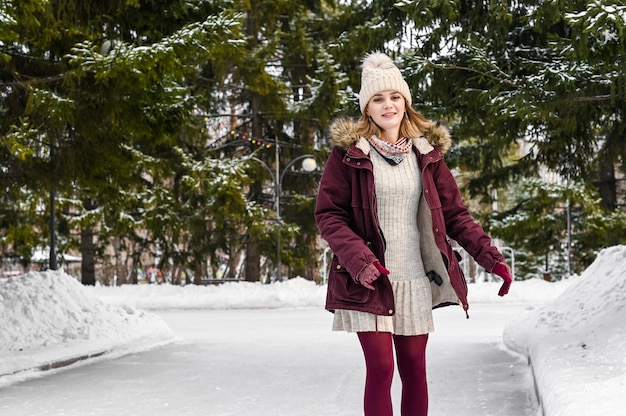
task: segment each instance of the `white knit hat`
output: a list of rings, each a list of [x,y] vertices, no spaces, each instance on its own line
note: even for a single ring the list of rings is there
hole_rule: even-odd
[[[359,103],[362,114],[370,99],[376,94],[382,91],[389,90],[395,90],[402,94],[406,100],[408,105],[411,106],[411,94],[409,88],[400,71],[390,58],[384,54],[379,52],[375,52],[365,57],[362,66],[362,74],[361,89],[359,93]]]

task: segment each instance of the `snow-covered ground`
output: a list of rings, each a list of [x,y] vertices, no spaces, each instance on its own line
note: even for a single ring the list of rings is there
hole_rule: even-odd
[[[129,353],[142,351],[177,341],[176,337],[164,321],[149,310],[188,309],[227,309],[323,307],[326,288],[300,278],[270,285],[251,283],[229,283],[218,286],[131,285],[119,287],[84,287],[62,272],[29,273],[28,275],[0,280],[0,387],[46,374],[45,369],[70,363],[77,359],[112,359]],[[626,399],[623,395],[626,385],[626,272],[626,245],[605,249],[583,274],[558,283],[535,280],[514,283],[509,294],[503,298],[496,296],[500,283],[480,283],[470,285],[470,320],[472,303],[504,303],[527,304],[526,311],[505,326],[503,337],[505,344],[515,353],[530,357],[538,393],[545,415],[553,416],[621,415],[626,407]]]

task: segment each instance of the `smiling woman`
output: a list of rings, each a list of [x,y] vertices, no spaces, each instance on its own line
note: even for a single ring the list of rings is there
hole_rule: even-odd
[[[359,100],[362,114],[357,123],[344,119],[336,121],[330,129],[332,150],[322,175],[315,212],[318,228],[334,254],[329,275],[326,308],[334,313],[333,330],[356,332],[363,351],[367,368],[364,405],[366,416],[392,416],[391,385],[394,373],[394,349],[402,385],[401,416],[426,416],[428,411],[425,351],[429,333],[434,330],[432,308],[460,304],[467,313],[467,285],[447,235],[457,241],[482,267],[503,277],[505,282],[499,294],[506,294],[511,280],[510,273],[502,255],[491,243],[491,239],[474,220],[464,204],[454,178],[444,161],[444,153],[450,148],[451,136],[447,127],[428,119],[412,108],[410,90],[400,71],[386,54],[374,53],[364,59]]]

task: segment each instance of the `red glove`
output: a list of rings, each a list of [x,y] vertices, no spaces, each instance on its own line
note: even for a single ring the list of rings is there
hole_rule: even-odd
[[[375,290],[373,283],[381,274],[389,275],[389,271],[377,261],[373,262],[375,263],[370,264],[363,268],[355,279],[365,287],[371,290]]]
[[[509,290],[510,286],[512,282],[511,271],[508,265],[502,262],[498,262],[493,268],[492,273],[497,275],[501,277],[504,281],[498,293],[499,296],[503,296],[507,294]]]
[[[385,268],[379,261],[375,261],[373,264],[381,274],[388,275],[390,274],[390,271]]]

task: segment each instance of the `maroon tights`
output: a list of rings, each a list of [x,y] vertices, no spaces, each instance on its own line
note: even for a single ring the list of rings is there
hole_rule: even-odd
[[[394,372],[393,344],[395,347],[398,369],[402,385],[401,416],[426,416],[428,412],[428,396],[426,374],[426,346],[429,334],[414,336],[399,336],[384,332],[359,332],[358,336],[363,350],[366,364],[366,380],[364,400],[365,416],[392,416],[391,386]]]

